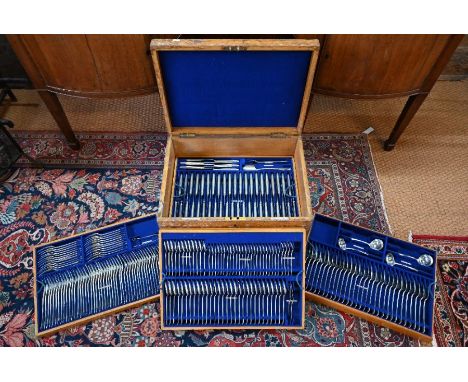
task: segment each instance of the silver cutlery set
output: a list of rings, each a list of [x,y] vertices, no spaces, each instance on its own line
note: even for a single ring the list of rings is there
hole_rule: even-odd
[[[94,233],[60,244],[49,245],[38,249],[37,254],[36,271],[38,276],[51,272],[63,270],[81,264],[85,261],[90,261],[96,259],[113,255],[127,251],[127,235],[125,227],[124,226],[102,233]]]
[[[258,275],[262,276],[271,275],[290,275],[302,269],[302,265],[297,259],[294,242],[268,243],[210,243],[206,244],[204,240],[163,240],[163,248],[163,273],[168,276],[175,276],[181,274],[191,274],[205,276],[220,275]]]
[[[102,260],[88,263],[83,266],[70,269],[43,277],[39,283],[42,293],[39,301],[40,311],[40,330],[45,330],[88,316],[155,295],[159,293],[159,275],[157,257],[157,247],[149,246],[126,253],[106,258]]]
[[[429,271],[434,263],[434,260],[432,256],[426,253],[421,254],[417,257],[402,253],[397,249],[393,250],[390,244],[390,249],[387,248],[385,259],[386,264],[408,269],[415,272],[422,272],[421,267],[427,271]],[[360,253],[367,256],[371,256],[380,259],[381,253],[384,249],[384,242],[382,239],[376,238],[368,242],[364,240],[358,239],[351,236],[347,237],[342,236],[338,238],[338,247],[344,251],[352,251]],[[354,242],[363,243],[365,246],[354,244]],[[417,269],[418,265],[420,269]]]
[[[429,338],[432,334],[436,252],[317,214],[310,232],[304,268],[303,236],[302,232],[248,231],[160,231],[154,216],[40,247],[35,251],[37,324],[40,332],[49,331],[72,322],[161,294],[162,318],[163,327],[168,329],[242,327],[270,327],[299,328],[303,323],[303,273],[305,277],[305,292],[339,303],[412,330]],[[161,255],[159,251],[159,234],[161,238]],[[158,272],[161,260],[161,278]]]
[[[67,242],[48,245],[37,249],[36,254],[36,268],[38,295],[39,327],[41,331],[56,327],[67,323],[151,296],[159,293],[158,247],[153,234],[143,237],[135,236],[128,240],[127,226],[121,226],[102,232],[96,232],[74,238]],[[135,242],[130,246],[131,241]]]
[[[185,170],[200,170],[223,171],[239,171],[240,168],[244,171],[274,170],[283,171],[288,171],[292,170],[291,166],[292,164],[291,160],[281,159],[267,160],[269,159],[227,159],[205,158],[188,158],[179,160],[179,168]]]
[[[278,279],[190,279],[186,280],[169,280],[164,283],[164,325],[170,327],[189,327],[232,326],[236,327],[249,326],[282,326],[295,325],[294,316],[301,302],[297,291],[294,287],[295,281],[289,281]]]
[[[84,245],[86,257],[86,260],[92,260],[100,257],[104,257],[123,252],[127,250],[127,234],[125,226],[120,227],[103,233],[95,233],[85,236],[84,241]]]
[[[431,301],[433,282],[422,275],[423,271],[415,269],[409,272],[401,270],[383,261],[377,261],[370,254],[368,249],[382,250],[384,246],[380,239],[368,242],[360,240],[362,245],[357,249],[350,245],[350,240],[339,237],[337,249],[314,242],[308,244],[306,263],[306,290],[313,293],[355,308],[422,333],[431,333]]]
[[[416,258],[400,252],[396,251],[389,251],[386,255],[385,260],[388,265],[400,267],[412,270],[413,271],[418,272],[420,271],[414,267],[420,266],[425,267],[430,267],[434,264],[434,259],[428,254],[423,254]]]
[[[298,217],[298,210],[293,169],[291,159],[265,160],[240,158],[242,159],[180,159],[176,173],[172,211],[172,217]]]
[[[38,276],[50,272],[58,271],[62,269],[80,264],[82,257],[82,251],[81,242],[78,240],[72,240],[62,244],[52,245],[40,248],[37,252],[36,271]]]
[[[210,327],[276,326],[297,327],[302,323],[302,303],[303,289],[302,282],[303,258],[300,233],[286,234],[279,238],[275,232],[256,232],[246,236],[239,236],[233,233],[226,234],[218,233],[195,234],[190,238],[179,238],[173,232],[168,238],[162,233],[162,254],[161,258],[163,279],[162,286],[163,320],[164,326],[169,328]]]

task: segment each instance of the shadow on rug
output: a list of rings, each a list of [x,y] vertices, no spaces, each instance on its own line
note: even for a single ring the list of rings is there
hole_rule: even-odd
[[[22,168],[0,188],[0,345],[7,346],[224,346],[419,346],[418,342],[395,332],[323,306],[311,303],[306,303],[306,325],[304,330],[186,331],[160,331],[159,303],[147,304],[138,308],[97,320],[87,325],[78,326],[43,339],[35,339],[33,327],[32,264],[31,246],[56,238],[107,224],[121,219],[143,215],[156,210],[161,180],[165,137],[150,135],[106,135],[78,134],[78,138],[84,143],[81,153],[70,153],[62,141],[53,133],[15,133],[24,150],[62,168],[49,170]],[[379,186],[366,135],[310,135],[303,138],[314,210],[358,225],[389,233]],[[83,167],[90,158],[99,158],[98,163],[93,159],[84,169],[65,170],[65,167]]]

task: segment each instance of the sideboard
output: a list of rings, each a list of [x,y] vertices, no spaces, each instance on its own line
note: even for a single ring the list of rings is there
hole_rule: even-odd
[[[391,151],[427,96],[464,35],[288,35],[281,38],[318,38],[321,43],[321,50],[313,87],[312,93],[340,97],[362,99],[379,99],[393,97],[409,97],[384,147]],[[153,37],[170,38],[177,35],[9,35],[8,40],[38,92],[54,118],[71,147],[78,149],[79,144],[56,94],[81,97],[123,97],[147,94],[157,91],[149,54],[149,42]],[[220,38],[225,36],[205,36],[200,37]],[[253,36],[243,35],[247,39]]]
[[[79,142],[75,136],[57,94],[81,97],[124,97],[148,94],[156,91],[156,83],[153,71],[149,48],[151,36],[147,35],[9,35],[8,40],[40,96],[51,113],[70,146],[79,150]]]

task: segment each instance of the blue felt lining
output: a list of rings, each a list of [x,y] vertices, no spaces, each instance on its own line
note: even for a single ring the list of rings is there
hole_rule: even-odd
[[[238,52],[216,51],[160,51],[159,56],[170,116],[173,127],[297,127],[312,52],[304,51],[242,51]]]

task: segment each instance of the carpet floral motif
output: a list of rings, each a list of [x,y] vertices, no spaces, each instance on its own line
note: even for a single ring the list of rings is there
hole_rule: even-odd
[[[417,244],[428,247],[437,251],[438,255],[436,273],[437,281],[435,293],[434,328],[434,334],[435,340],[438,346],[462,347],[468,347],[468,237],[448,237],[417,235],[413,235],[413,241]]]
[[[76,134],[81,144],[81,149],[77,151],[70,148],[62,138],[60,133],[48,132],[36,132],[16,131],[12,134],[25,152],[31,156],[39,159],[45,164],[62,168],[67,167],[80,168],[108,168],[110,163],[121,168],[145,168],[150,169],[156,166],[163,166],[166,135],[162,134],[129,134],[95,133],[80,133]],[[21,157],[18,166],[30,166],[27,158]]]
[[[306,302],[306,322],[304,330],[182,331],[160,331],[159,302],[151,303],[117,314],[96,320],[86,325],[76,326],[42,339],[35,339],[32,290],[32,246],[74,233],[102,226],[122,219],[144,215],[157,210],[162,171],[162,155],[166,137],[123,135],[101,136],[98,140],[92,135],[78,136],[84,142],[84,153],[70,155],[64,143],[51,133],[17,133],[21,138],[20,143],[31,154],[48,163],[55,163],[61,169],[41,169],[21,168],[6,182],[0,186],[0,346],[417,346],[418,342],[392,331],[317,304]],[[384,232],[388,232],[380,191],[366,136],[358,135],[316,135],[303,137],[314,210],[357,224]]]

